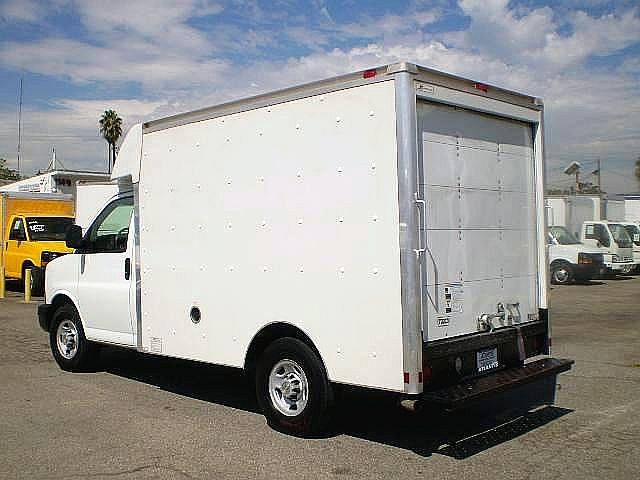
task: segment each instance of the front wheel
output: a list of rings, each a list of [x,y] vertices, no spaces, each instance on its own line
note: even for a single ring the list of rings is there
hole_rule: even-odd
[[[31,267],[31,282],[30,287],[32,294],[38,296],[42,296],[44,292],[44,270],[36,267]]]
[[[328,413],[332,400],[331,386],[327,378],[323,364],[317,354],[306,344],[298,339],[287,337],[276,340],[267,347],[260,359],[256,371],[256,390],[258,402],[270,425],[278,430],[295,435],[306,436],[321,433],[328,421]]]
[[[552,267],[551,278],[552,283],[561,285],[565,285],[571,283],[573,276],[573,272],[570,266],[566,264],[559,264]]]
[[[627,275],[629,274],[634,270],[635,266],[635,265],[625,265],[627,266],[623,266],[620,271],[622,273],[620,274]]]
[[[74,306],[70,304],[66,304],[61,306],[54,312],[49,332],[50,338],[50,345],[54,358],[58,364],[63,370],[75,372],[90,370],[93,365],[97,351],[97,347],[86,339],[79,315]]]

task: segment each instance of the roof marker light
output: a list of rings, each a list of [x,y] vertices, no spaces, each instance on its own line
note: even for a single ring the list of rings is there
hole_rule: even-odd
[[[376,69],[370,69],[363,72],[363,78],[366,79],[375,77],[377,73]]]
[[[475,89],[485,92],[483,93],[487,93],[488,89],[488,85],[481,83],[474,83],[473,86]]]

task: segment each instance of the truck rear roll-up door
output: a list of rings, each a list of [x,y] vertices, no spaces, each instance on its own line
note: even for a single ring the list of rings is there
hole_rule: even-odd
[[[478,332],[478,316],[496,312],[500,303],[508,312],[507,325],[526,322],[536,317],[538,310],[537,287],[537,261],[534,166],[532,128],[529,124],[429,102],[418,102],[418,127],[420,148],[421,186],[426,203],[425,222],[426,253],[422,270],[424,323],[425,339],[429,341]]]

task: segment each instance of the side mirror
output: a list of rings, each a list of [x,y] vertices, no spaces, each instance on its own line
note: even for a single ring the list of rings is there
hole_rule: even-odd
[[[77,249],[82,249],[85,245],[83,238],[82,228],[77,225],[72,225],[66,230],[65,237],[65,242],[67,247]]]

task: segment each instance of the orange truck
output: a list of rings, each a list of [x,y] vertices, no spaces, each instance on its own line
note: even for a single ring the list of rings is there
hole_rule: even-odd
[[[65,235],[67,227],[74,224],[74,205],[71,195],[12,192],[0,192],[0,222],[2,244],[0,248],[0,265],[5,278],[18,280],[24,283],[26,270],[31,270],[31,289],[34,294],[42,294],[44,287],[44,278],[46,265],[55,258],[73,251],[65,246]]]

